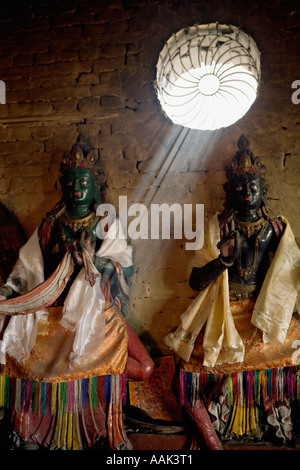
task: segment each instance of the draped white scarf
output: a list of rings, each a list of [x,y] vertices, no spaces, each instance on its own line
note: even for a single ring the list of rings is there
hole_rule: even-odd
[[[13,288],[21,297],[16,298],[19,307],[24,314],[12,316],[6,328],[0,345],[1,363],[5,363],[5,354],[8,354],[19,362],[26,361],[35,343],[38,321],[47,319],[48,311],[42,306],[47,304],[47,300],[53,293],[50,286],[43,297],[43,293],[37,296],[34,302],[29,300],[22,302],[22,296],[44,282],[44,265],[38,237],[37,229],[28,241],[20,250],[19,258],[6,284]],[[92,351],[99,351],[104,341],[105,335],[105,314],[104,310],[105,300],[100,287],[100,273],[93,288],[85,278],[85,268],[82,268],[74,281],[64,302],[61,324],[67,330],[76,331],[73,346],[70,362],[78,362],[81,356],[88,354]],[[103,257],[119,263],[124,267],[132,266],[132,247],[127,244],[119,222],[117,218],[111,225],[96,255],[98,257]],[[69,263],[73,261],[68,253],[64,259],[59,273],[53,282],[54,288],[58,289],[64,281]],[[12,306],[11,300],[0,302],[0,312],[11,313],[16,309],[16,305]],[[12,280],[20,277],[22,289],[18,289]],[[34,313],[26,313],[26,311],[34,310]]]
[[[245,349],[241,338],[235,327],[233,318],[230,308],[228,274],[227,269],[224,273],[199,293],[181,316],[181,322],[175,331],[168,334],[164,339],[165,343],[185,361],[189,362],[197,337],[206,322],[203,344],[204,352],[203,366],[213,367],[217,364],[243,362]],[[258,297],[256,301],[251,322],[263,331],[263,342],[284,342],[296,302],[300,279],[300,252],[288,222],[283,216],[286,227],[282,236]],[[201,266],[216,258],[219,253],[216,247],[220,237],[218,219],[216,214],[209,222],[206,237],[206,246],[201,252]]]

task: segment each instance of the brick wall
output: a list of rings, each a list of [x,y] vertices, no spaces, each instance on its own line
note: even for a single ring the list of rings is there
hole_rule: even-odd
[[[118,196],[127,195],[129,205],[135,202],[200,203],[205,205],[205,215],[209,216],[221,207],[223,199],[224,168],[235,152],[237,139],[242,132],[250,139],[254,153],[263,158],[268,168],[270,206],[275,212],[284,214],[290,221],[297,238],[300,234],[299,215],[299,142],[300,105],[291,103],[292,81],[300,79],[299,60],[299,18],[296,1],[248,1],[246,10],[244,0],[177,0],[87,0],[51,1],[41,0],[18,2],[12,0],[0,4],[0,79],[5,81],[7,89],[6,105],[0,105],[0,201],[17,215],[27,235],[31,233],[44,215],[60,197],[59,176],[59,163],[64,151],[74,143],[79,132],[89,136],[101,152],[108,179],[108,200],[118,208]],[[262,54],[262,82],[259,97],[244,119],[227,129],[210,133],[184,130],[172,125],[163,115],[156,98],[154,86],[157,59],[165,41],[184,26],[216,21],[238,25],[254,38]],[[133,277],[129,320],[152,351],[165,352],[161,339],[174,325],[194,294],[187,285],[194,254],[184,249],[184,240],[132,240],[135,251],[135,273]]]

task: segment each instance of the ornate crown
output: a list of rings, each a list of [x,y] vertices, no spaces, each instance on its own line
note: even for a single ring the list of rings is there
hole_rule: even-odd
[[[71,168],[81,167],[85,167],[91,170],[91,171],[97,180],[98,183],[105,183],[106,179],[102,166],[100,158],[100,151],[93,148],[92,149],[89,139],[80,134],[78,137],[77,142],[74,144],[69,152],[65,152],[60,167],[61,173],[63,174]]]
[[[260,174],[263,179],[265,175],[265,167],[259,157],[255,157],[253,153],[249,147],[249,142],[247,138],[243,135],[241,135],[237,143],[239,150],[233,158],[229,166],[226,170],[226,175],[228,180],[232,178],[236,175],[242,173],[248,172],[252,172]]]

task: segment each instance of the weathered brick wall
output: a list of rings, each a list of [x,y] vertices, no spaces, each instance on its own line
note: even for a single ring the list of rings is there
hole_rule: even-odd
[[[292,82],[300,78],[299,61],[299,18],[296,2],[282,1],[206,0],[110,0],[0,2],[0,77],[7,85],[7,105],[0,105],[0,200],[17,215],[28,236],[47,211],[51,209],[60,196],[59,177],[59,163],[64,151],[74,143],[79,132],[89,136],[101,152],[108,179],[108,200],[118,208],[118,195],[126,195],[130,204],[140,202],[205,204],[205,215],[209,216],[221,207],[223,199],[224,168],[235,152],[237,139],[242,132],[250,139],[254,153],[263,158],[268,168],[270,206],[275,212],[284,214],[290,221],[296,237],[300,236],[299,211],[299,136],[300,107],[291,102]],[[154,87],[157,59],[165,41],[184,26],[215,21],[234,24],[253,36],[262,54],[262,82],[258,99],[245,117],[230,128],[210,133],[184,130],[172,125],[163,115],[156,98]],[[193,295],[187,284],[194,253],[184,249],[185,240],[132,240],[135,251],[135,272],[132,282],[130,321],[145,342],[158,352],[165,351],[161,339],[177,321]]]

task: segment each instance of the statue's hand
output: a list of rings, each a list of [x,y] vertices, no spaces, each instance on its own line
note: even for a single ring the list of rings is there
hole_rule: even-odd
[[[6,300],[8,299],[4,296],[2,295],[1,295],[0,296],[0,302]]]
[[[223,258],[228,262],[234,262],[237,258],[240,252],[241,248],[241,243],[240,234],[235,229],[235,224],[233,219],[229,224],[224,224],[220,231],[221,240],[225,240],[220,246],[220,253]]]
[[[79,240],[74,240],[72,243],[72,255],[74,262],[80,266],[84,264],[83,257],[83,253],[82,253],[84,249],[88,252],[92,260],[94,258],[95,252],[95,242],[92,242],[90,234],[88,233],[85,238],[86,239],[78,241]]]
[[[92,260],[94,258],[95,252],[95,242],[92,242],[91,236],[90,233],[88,233],[85,240],[84,246],[86,250],[87,250]]]
[[[79,248],[78,250],[78,244],[76,240],[72,242],[72,257],[76,264],[80,266],[83,265],[83,259],[82,252]]]
[[[107,279],[111,278],[113,274],[115,271],[115,267],[114,265],[109,259],[101,257],[97,257],[95,263],[96,267],[98,270],[102,275],[107,277]]]

